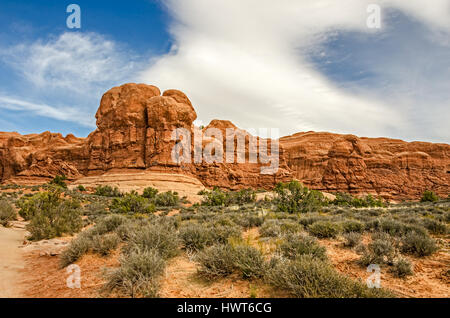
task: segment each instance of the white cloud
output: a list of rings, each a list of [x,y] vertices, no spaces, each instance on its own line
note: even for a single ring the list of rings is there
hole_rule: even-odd
[[[426,131],[418,131],[418,127],[404,114],[405,107],[392,106],[384,100],[364,93],[356,94],[343,90],[316,70],[307,57],[310,52],[318,47],[334,31],[374,32],[366,27],[367,5],[377,1],[369,0],[347,0],[283,1],[261,0],[231,1],[209,0],[170,0],[165,3],[174,19],[171,29],[175,42],[173,50],[168,54],[154,61],[150,67],[141,74],[141,79],[145,82],[157,85],[163,89],[175,87],[186,92],[193,102],[200,119],[206,122],[214,118],[229,119],[242,128],[251,127],[280,127],[283,134],[309,130],[322,130],[370,136],[387,136],[411,139],[418,137],[431,139],[437,137],[428,135]],[[378,1],[384,8],[393,8],[401,10],[422,23],[445,34],[450,30],[448,16],[444,13],[450,2],[446,0],[437,0],[431,5],[424,0],[403,1],[397,0]],[[450,137],[448,133],[443,132],[443,138]]]
[[[5,96],[0,96],[0,108],[17,111],[23,111],[32,112],[38,115],[46,117],[54,118],[59,120],[70,121],[74,121],[79,123],[85,126],[91,126],[95,125],[94,120],[89,120],[82,114],[80,114],[79,109],[68,107],[64,107],[63,109],[59,109],[45,104],[40,104],[17,99]]]
[[[12,47],[0,49],[0,59],[12,68],[25,79],[15,96],[11,96],[0,92],[0,107],[17,110],[27,110],[43,116],[75,122],[93,127],[95,122],[94,116],[101,96],[104,92],[112,87],[129,81],[138,66],[132,53],[121,48],[119,44],[95,33],[66,32],[47,40],[39,40],[32,43],[22,44]]]

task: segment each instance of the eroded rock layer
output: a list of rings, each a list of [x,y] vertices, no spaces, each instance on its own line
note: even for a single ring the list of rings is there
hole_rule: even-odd
[[[355,194],[370,193],[392,199],[418,199],[425,190],[433,190],[441,196],[446,198],[450,193],[450,145],[421,142],[405,142],[401,140],[382,138],[360,138],[353,135],[343,135],[328,133],[307,132],[281,138],[280,142],[285,151],[285,159],[294,177],[300,180],[306,185],[315,189],[332,192],[342,191]]]
[[[254,137],[247,132],[236,127],[230,121],[214,120],[206,127],[201,129],[192,125],[197,115],[188,97],[178,90],[167,90],[162,95],[158,87],[142,84],[126,84],[110,90],[103,95],[96,117],[98,128],[86,138],[79,138],[46,132],[41,134],[23,135],[16,133],[0,133],[0,182],[33,184],[45,182],[56,175],[65,174],[70,180],[77,180],[84,177],[97,176],[114,171],[152,171],[186,175],[197,178],[206,187],[216,186],[232,189],[248,187],[269,189],[277,183],[295,178],[312,188],[331,192],[344,191],[356,194],[371,193],[394,199],[417,199],[426,188],[446,197],[449,193],[450,175],[450,145],[419,142],[408,143],[404,141],[384,138],[359,138],[355,136],[326,133],[300,133],[280,139],[278,170],[273,174],[261,174],[261,168],[267,167],[267,163],[249,161],[249,140],[256,140],[257,145],[266,141],[269,149],[272,141]],[[192,137],[188,145],[192,155],[192,162],[174,162],[172,150],[179,140],[173,139],[173,132],[177,129],[185,129]],[[246,141],[239,154],[246,162],[227,163],[225,159],[227,128],[233,128],[236,136],[236,148],[239,137]],[[196,148],[201,152],[217,142],[223,147],[223,163],[208,163],[204,160],[194,161]],[[215,128],[223,136],[205,135],[208,128]],[[204,137],[198,144],[195,140],[196,134]]]

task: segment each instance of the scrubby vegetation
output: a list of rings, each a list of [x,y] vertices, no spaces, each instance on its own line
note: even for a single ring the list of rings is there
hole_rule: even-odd
[[[0,199],[0,225],[4,226],[8,226],[10,221],[16,220],[17,219],[17,215],[14,209],[8,201],[3,199]]]
[[[285,291],[294,297],[307,298],[343,298],[366,297],[389,297],[393,295],[382,289],[371,289],[359,281],[354,281],[340,274],[327,262],[314,257],[310,255],[302,255],[292,260],[278,258],[273,260],[267,275],[267,281],[275,287]]]
[[[79,187],[73,190],[65,189],[58,181],[32,188],[13,187],[7,186],[16,192],[3,193],[0,199],[0,223],[6,224],[17,216],[13,204],[18,208],[19,215],[29,222],[30,239],[37,240],[79,233],[60,256],[61,268],[79,261],[85,254],[92,253],[102,257],[120,256],[118,268],[107,270],[103,292],[132,297],[158,297],[163,270],[175,257],[185,257],[196,264],[197,279],[211,281],[227,278],[249,280],[254,284],[263,284],[272,288],[276,296],[279,292],[295,297],[388,297],[393,295],[385,290],[367,288],[363,282],[351,279],[337,272],[331,261],[334,254],[328,254],[326,246],[331,243],[349,253],[358,253],[358,263],[364,267],[373,264],[380,265],[389,275],[402,278],[414,274],[413,263],[419,257],[428,257],[442,247],[442,241],[447,237],[450,218],[450,200],[444,200],[390,204],[370,195],[358,198],[345,194],[337,194],[335,200],[326,199],[322,193],[308,189],[296,181],[276,185],[273,195],[257,202],[254,190],[226,191],[217,188],[201,192],[203,199],[200,204],[189,205],[175,192],[161,192],[149,186],[140,195],[136,192],[122,193],[116,188],[105,186],[96,187],[95,192]]]
[[[65,182],[67,179],[68,178],[64,175],[58,175],[54,177],[55,178],[48,183],[51,185],[53,185],[58,186],[65,189],[67,188],[67,184]]]
[[[251,189],[245,189],[235,192],[228,192],[224,191],[219,188],[215,188],[211,191],[203,191],[198,193],[204,197],[202,203],[203,206],[220,206],[241,205],[250,203],[254,203],[256,200],[256,192]]]
[[[70,198],[66,199],[58,188],[53,188],[52,190],[36,194],[30,197],[24,197],[16,203],[20,208],[19,212],[20,216],[29,221],[26,229],[31,233],[29,240],[36,240],[49,239],[61,236],[64,234],[72,235],[80,231],[82,227],[82,215],[80,201]]]
[[[110,186],[98,186],[95,191],[95,195],[99,196],[112,197],[118,197],[122,196],[122,194],[119,190],[118,188],[114,188]]]
[[[360,198],[351,196],[350,194],[344,193],[337,193],[335,199],[331,203],[332,205],[352,207],[360,208],[365,207],[385,207],[386,203],[382,199],[376,198],[369,194],[369,195]]]
[[[439,197],[432,191],[426,190],[423,194],[421,200],[421,202],[435,202],[439,200]]]
[[[321,192],[313,190],[310,190],[297,181],[292,181],[289,183],[279,183],[274,190],[277,195],[275,201],[278,211],[290,213],[298,213],[315,212],[321,207],[326,205],[327,201]]]

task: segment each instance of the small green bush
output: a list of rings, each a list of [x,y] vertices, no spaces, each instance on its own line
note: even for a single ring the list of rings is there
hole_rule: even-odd
[[[446,234],[448,230],[446,224],[442,222],[436,221],[438,220],[430,219],[427,218],[423,220],[423,224],[426,229],[431,233],[437,235],[439,235]]]
[[[93,252],[98,254],[102,256],[106,256],[109,255],[112,250],[116,249],[119,243],[120,243],[120,239],[118,235],[115,233],[111,233],[109,234],[93,236],[91,245]]]
[[[261,237],[276,237],[280,236],[282,232],[281,229],[280,223],[278,220],[272,219],[267,219],[260,228],[259,230]]]
[[[65,182],[67,179],[65,175],[58,175],[54,177],[54,179],[49,182],[49,184],[54,185],[61,187],[65,189],[67,189],[67,184]]]
[[[159,191],[157,189],[150,187],[148,187],[144,189],[142,196],[145,198],[150,199],[154,199],[158,193]]]
[[[190,250],[197,251],[201,250],[212,243],[212,234],[209,228],[205,228],[205,226],[201,224],[193,224],[191,223],[181,228],[179,235],[184,244],[185,249]]]
[[[78,185],[77,188],[78,191],[82,192],[86,192],[87,191],[85,187],[82,185]]]
[[[9,222],[17,219],[17,216],[15,211],[13,207],[5,200],[0,200],[0,225],[7,226],[8,226]]]
[[[362,239],[362,235],[360,233],[354,232],[348,232],[350,233],[345,233],[342,235],[344,239],[344,246],[352,248],[357,246],[361,243]]]
[[[367,207],[385,207],[386,205],[383,201],[382,199],[376,198],[375,198],[371,195],[370,194],[364,197],[358,198],[351,195],[347,193],[337,193],[336,196],[335,201],[334,199],[331,203],[332,205],[343,206],[350,206],[358,208]]]
[[[245,189],[238,191],[234,191],[226,192],[216,187],[211,191],[202,191],[198,193],[204,196],[201,204],[204,206],[219,206],[242,205],[256,202],[256,192],[251,189]]]
[[[333,238],[337,236],[341,231],[341,228],[339,224],[330,222],[331,221],[319,221],[314,223],[308,227],[308,231],[313,235],[320,238]]]
[[[141,296],[146,297],[157,297],[159,288],[159,279],[164,271],[165,265],[165,259],[159,254],[157,250],[150,249],[148,250],[135,250],[120,259],[120,267],[108,275],[107,276],[107,282],[104,287],[104,290],[110,292],[116,290],[132,298]]]
[[[375,237],[372,242],[368,245],[368,249],[364,252],[359,262],[363,266],[367,266],[371,264],[392,264],[397,252],[395,244],[393,240],[389,236],[383,235],[377,238]]]
[[[401,278],[415,274],[413,272],[413,271],[411,262],[404,258],[401,258],[396,261],[391,269],[391,272],[396,276]]]
[[[168,259],[177,255],[178,254],[179,240],[176,231],[171,227],[159,224],[153,224],[144,227],[128,239],[128,244],[124,247],[124,251],[126,254],[134,250],[148,251],[151,250],[157,250],[163,259]]]
[[[152,203],[147,199],[142,197],[135,194],[127,194],[122,197],[118,197],[114,198],[110,206],[110,210],[114,213],[129,214],[146,214],[155,212],[155,207],[153,203]]]
[[[264,258],[260,250],[248,245],[239,245],[233,248],[233,263],[236,268],[241,272],[244,279],[249,279],[260,278],[264,276],[265,272],[265,265]]]
[[[42,211],[50,210],[56,208],[62,202],[61,195],[61,191],[56,189],[57,190],[42,192],[38,193],[30,197],[23,197],[16,203],[19,208],[19,215],[26,220],[30,220],[37,214]]]
[[[327,205],[327,201],[321,192],[313,190],[310,190],[297,181],[294,180],[288,183],[280,183],[273,189],[276,194],[274,201],[277,206],[278,212],[297,213],[315,212],[321,207]]]
[[[94,194],[98,196],[111,197],[121,197],[122,195],[122,194],[117,187],[114,188],[110,186],[106,185],[107,186],[98,186]]]
[[[320,245],[315,238],[307,235],[295,234],[289,234],[284,237],[283,242],[279,245],[278,249],[283,256],[289,259],[294,259],[302,255],[310,255],[313,257],[323,260],[327,260],[326,248]]]
[[[73,235],[81,230],[83,224],[82,219],[82,215],[79,202],[70,200],[62,202],[59,206],[36,211],[30,222],[26,227],[30,234],[29,240],[35,240],[50,239],[55,237],[59,237],[65,234]]]
[[[432,191],[426,190],[423,194],[421,200],[421,202],[435,202],[439,200],[439,197]]]
[[[304,298],[351,298],[360,297],[364,298],[369,297],[391,297],[392,295],[384,290],[380,289],[371,289],[362,283],[351,279],[340,274],[328,263],[324,261],[309,255],[301,255],[294,260],[280,259],[276,259],[272,260],[270,268],[266,277],[267,282],[274,287],[285,291],[295,297]]]
[[[403,237],[401,241],[403,246],[401,248],[404,253],[414,254],[420,257],[427,256],[432,254],[439,249],[438,248],[434,240],[428,236],[421,235],[414,232],[410,232]]]
[[[347,233],[352,232],[356,232],[360,233],[364,231],[365,227],[366,226],[362,223],[358,221],[354,220],[347,220],[341,223],[343,230],[343,232]]]
[[[62,268],[74,263],[75,262],[88,252],[91,246],[91,238],[81,233],[76,239],[72,240],[68,247],[64,250],[60,256],[60,264]]]
[[[154,199],[154,204],[159,207],[171,207],[178,206],[180,202],[180,199],[177,192],[168,191],[168,192],[161,193],[157,194],[155,198]]]
[[[233,273],[235,269],[234,260],[234,254],[233,247],[227,244],[218,244],[210,247],[201,252],[197,255],[196,260],[199,263],[198,274],[202,277],[208,280],[213,280],[221,277],[225,277]]]

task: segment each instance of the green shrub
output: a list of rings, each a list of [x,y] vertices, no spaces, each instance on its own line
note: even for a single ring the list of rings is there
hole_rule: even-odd
[[[280,224],[281,234],[293,234],[302,232],[304,228],[303,225],[299,224],[299,223],[292,220],[287,220],[280,222]]]
[[[326,248],[320,245],[315,238],[305,235],[293,234],[289,234],[284,237],[283,242],[279,245],[278,249],[283,256],[290,259],[294,259],[301,255],[311,255],[311,256],[319,259],[326,260],[327,258],[326,252]]]
[[[108,280],[103,289],[110,292],[116,290],[126,295],[134,298],[139,296],[150,297],[155,297],[158,295],[159,285],[159,279],[163,272],[164,272],[165,264],[164,258],[159,254],[157,250],[151,249],[147,250],[135,250],[120,259],[120,267],[108,275],[107,276]]]
[[[271,267],[267,275],[267,282],[274,287],[285,291],[295,297],[304,298],[335,298],[376,297],[391,297],[391,294],[381,289],[371,289],[362,283],[351,279],[340,274],[328,263],[324,261],[309,255],[301,255],[294,260],[280,259],[274,259],[271,263]]]
[[[203,199],[201,203],[201,205],[206,206],[225,206],[226,204],[226,193],[220,189],[219,188],[215,188],[211,191],[203,191]]]
[[[65,182],[67,179],[65,175],[58,175],[54,177],[54,179],[49,182],[49,184],[54,185],[61,187],[65,189],[67,188],[67,186]]]
[[[225,277],[233,273],[235,269],[234,260],[234,254],[233,247],[227,244],[218,244],[207,248],[201,252],[197,255],[196,260],[199,263],[198,274],[202,277],[208,280],[213,280],[221,277]]]
[[[439,197],[432,191],[426,190],[423,194],[421,200],[421,202],[435,202],[439,200]]]
[[[129,214],[144,214],[153,213],[155,210],[155,206],[147,199],[142,197],[135,194],[127,194],[122,197],[118,197],[114,198],[110,206],[110,210],[114,213]]]
[[[310,190],[297,181],[294,180],[288,183],[279,183],[274,189],[276,196],[274,200],[277,206],[278,211],[292,213],[302,212],[303,213],[316,211],[321,207],[327,204],[327,201],[321,192],[313,190]]]
[[[364,231],[365,227],[366,226],[362,223],[358,221],[354,220],[347,220],[341,223],[343,230],[343,232],[347,233],[352,232],[356,232],[360,233]]]
[[[110,186],[106,185],[107,186],[98,186],[94,194],[98,196],[113,197],[121,197],[122,195],[122,194],[117,187],[114,188]]]
[[[332,205],[343,206],[350,206],[358,208],[367,207],[385,207],[386,205],[383,201],[382,199],[376,198],[375,198],[371,195],[370,194],[364,197],[360,198],[354,197],[351,195],[347,193],[337,193],[336,196],[335,201],[334,199],[331,203]]]
[[[241,237],[241,228],[237,226],[231,225],[225,226],[227,225],[220,225],[218,226],[214,226],[210,228],[213,243],[226,243],[231,238],[237,238]]]
[[[17,202],[19,209],[19,215],[27,221],[33,218],[38,212],[50,210],[56,208],[62,202],[61,195],[61,191],[57,190],[52,190],[54,191],[41,192],[34,195],[30,197],[24,197]]]
[[[211,191],[202,191],[198,193],[204,197],[201,203],[204,206],[219,206],[242,205],[256,202],[256,192],[251,189],[245,189],[238,191],[232,191],[226,192],[217,187],[216,187]]]
[[[245,228],[259,227],[260,226],[264,223],[264,218],[265,217],[256,215],[250,214],[248,215],[244,215],[237,218],[236,218],[235,222],[239,225]]]
[[[177,192],[168,191],[168,192],[161,193],[157,194],[154,200],[154,204],[157,206],[162,207],[169,207],[178,206],[180,202],[180,199]]]
[[[88,252],[91,246],[91,238],[86,235],[84,236],[82,232],[78,237],[70,242],[69,246],[64,250],[60,256],[60,264],[62,268],[74,263],[75,262]]]
[[[0,225],[7,226],[8,226],[9,222],[17,219],[17,216],[15,211],[13,207],[5,200],[0,200]]]
[[[242,273],[242,278],[247,279],[260,278],[264,276],[265,272],[265,265],[264,258],[261,252],[257,249],[251,246],[247,245],[239,245],[233,248],[233,263],[236,268]]]
[[[115,232],[119,237],[122,241],[129,241],[142,227],[142,225],[137,222],[135,222],[127,221],[118,226],[115,230]]]
[[[344,246],[349,247],[354,247],[358,246],[361,242],[362,240],[362,236],[360,233],[354,232],[348,232],[350,233],[345,233],[343,234],[344,242]]]
[[[242,205],[256,202],[256,193],[254,190],[250,189],[244,189],[239,191],[233,192],[228,192],[226,195],[226,200],[225,205],[229,206],[230,205]]]
[[[313,235],[320,238],[333,238],[337,236],[341,231],[341,228],[339,224],[330,222],[331,221],[319,221],[314,223],[308,227],[308,231]]]
[[[104,226],[106,232],[110,232],[114,231],[121,225],[127,222],[128,220],[127,218],[121,215],[109,215],[100,220],[97,226],[100,227]]]
[[[267,219],[260,228],[259,230],[261,238],[262,237],[277,237],[281,235],[281,228],[280,223],[278,220],[272,219]]]
[[[374,238],[372,242],[368,245],[368,249],[364,253],[359,262],[362,266],[367,266],[371,264],[379,264],[377,265],[386,264],[392,264],[394,258],[397,252],[395,244],[392,239],[388,236],[383,235],[378,238]]]
[[[201,224],[196,224],[191,223],[181,228],[179,235],[184,244],[185,249],[190,250],[198,251],[204,248],[212,243],[212,234],[209,228],[205,228],[205,226]]]
[[[104,203],[96,202],[92,202],[94,203],[87,204],[87,205],[83,207],[83,215],[88,216],[94,218],[98,216],[108,214],[107,207]]]
[[[150,187],[148,187],[144,189],[142,197],[149,199],[154,199],[158,193],[158,190],[154,188]]]
[[[413,271],[411,262],[404,258],[401,258],[396,261],[391,269],[391,272],[396,276],[402,278],[408,276],[413,275]]]
[[[78,191],[82,192],[86,192],[86,188],[82,185],[78,185],[77,188]]]
[[[119,243],[120,243],[120,239],[118,235],[115,233],[111,233],[109,234],[93,236],[91,245],[93,252],[98,254],[102,256],[106,256],[109,255],[112,250],[116,249]]]
[[[423,224],[424,226],[430,233],[438,235],[442,234],[446,234],[448,230],[447,231],[447,227],[445,223],[437,221],[438,220],[430,219],[427,218],[423,220]]]
[[[411,232],[407,234],[402,238],[402,246],[401,248],[404,253],[414,254],[420,257],[427,256],[432,254],[439,249],[438,248],[434,240],[428,236],[421,235],[415,232]]]
[[[144,227],[139,231],[135,233],[130,238],[127,245],[124,248],[125,253],[129,253],[134,250],[148,251],[151,250],[157,250],[163,259],[168,259],[178,254],[179,240],[176,231],[171,227],[159,224],[153,224]]]
[[[81,216],[82,215],[79,202],[75,201],[64,201],[58,206],[47,209],[43,209],[39,211],[36,211],[26,228],[31,234],[29,238],[31,240],[35,240],[50,239],[55,237],[59,237],[65,234],[73,235],[81,230],[83,224]]]

